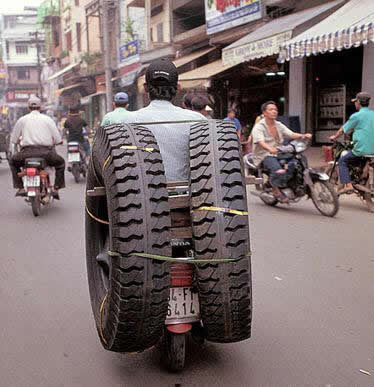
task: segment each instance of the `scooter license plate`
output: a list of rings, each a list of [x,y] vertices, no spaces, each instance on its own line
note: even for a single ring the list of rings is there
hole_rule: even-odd
[[[40,185],[40,176],[38,175],[36,176],[24,176],[23,180],[24,186],[25,188],[30,187],[39,187]]]
[[[169,289],[169,302],[167,315],[166,322],[171,322],[171,320],[187,320],[195,321],[199,320],[199,301],[198,294],[190,287],[175,287]]]
[[[80,160],[80,153],[78,152],[74,152],[76,153],[68,153],[68,162],[79,162]]]

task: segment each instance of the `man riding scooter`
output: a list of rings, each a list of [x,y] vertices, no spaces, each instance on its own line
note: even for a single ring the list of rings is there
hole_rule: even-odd
[[[15,196],[25,196],[25,192],[22,179],[18,174],[24,165],[25,159],[35,157],[43,157],[46,161],[47,165],[55,167],[56,173],[55,183],[51,193],[54,198],[59,199],[58,190],[65,187],[65,180],[64,176],[65,162],[63,158],[56,153],[54,146],[62,143],[61,135],[54,122],[51,118],[46,115],[40,113],[41,101],[38,97],[31,96],[28,102],[28,106],[30,113],[20,118],[16,123],[11,135],[10,141],[14,148],[19,142],[21,150],[13,155],[9,161],[9,163],[12,174],[14,188],[19,188]]]
[[[277,200],[282,203],[288,203],[288,198],[281,192],[279,188],[284,186],[290,178],[292,173],[292,163],[289,163],[289,167],[287,171],[282,167],[277,157],[278,152],[277,147],[283,144],[286,138],[294,140],[303,139],[309,139],[313,136],[310,134],[301,134],[293,132],[283,124],[276,120],[278,116],[278,110],[275,101],[267,101],[261,107],[263,118],[255,126],[252,131],[253,147],[253,152],[252,156],[255,166],[258,167],[262,164],[264,168],[270,172],[270,182],[272,186],[274,195]]]

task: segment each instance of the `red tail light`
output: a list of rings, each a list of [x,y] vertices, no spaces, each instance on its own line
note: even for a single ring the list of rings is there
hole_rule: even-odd
[[[35,168],[27,168],[26,171],[26,175],[29,176],[36,176],[37,174],[37,169]]]

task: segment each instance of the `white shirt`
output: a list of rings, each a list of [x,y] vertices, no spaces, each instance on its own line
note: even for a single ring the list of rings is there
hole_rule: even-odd
[[[18,119],[11,134],[11,143],[17,144],[21,136],[20,147],[31,146],[53,146],[63,141],[55,123],[49,116],[42,114],[37,110],[33,110],[28,114]]]
[[[195,123],[184,123],[180,124],[164,124],[144,125],[151,130],[155,137],[159,147],[162,157],[167,181],[180,181],[189,179],[190,163],[189,145],[190,137],[190,127]],[[153,100],[148,106],[135,112],[135,123],[175,121],[188,120],[194,120],[198,121],[208,119],[200,113],[178,107],[168,101],[162,100]]]

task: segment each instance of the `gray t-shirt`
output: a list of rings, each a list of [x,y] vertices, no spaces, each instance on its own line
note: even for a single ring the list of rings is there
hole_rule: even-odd
[[[180,124],[158,124],[146,126],[152,131],[158,143],[163,160],[165,171],[167,181],[181,181],[189,179],[190,163],[189,150],[190,128],[193,123],[184,123]],[[186,120],[206,120],[206,118],[200,113],[178,107],[167,101],[161,100],[154,100],[146,107],[135,112],[135,123],[175,121]]]
[[[268,128],[266,124],[265,119],[263,119],[255,125],[252,131],[253,144],[252,151],[253,151],[252,158],[255,165],[258,166],[263,161],[266,156],[274,156],[257,143],[264,142],[272,147],[276,147],[283,144],[284,140],[289,137],[295,134],[283,124],[279,121],[275,121],[275,125],[277,130],[278,135],[278,139],[275,139]]]
[[[54,146],[62,141],[60,133],[54,121],[48,116],[39,112],[40,111],[35,110],[19,119],[16,123],[11,134],[11,143],[17,144],[21,136],[22,137],[20,143],[21,147],[30,146]]]

